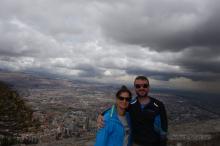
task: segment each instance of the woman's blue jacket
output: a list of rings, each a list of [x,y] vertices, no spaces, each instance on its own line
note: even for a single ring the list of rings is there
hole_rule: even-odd
[[[115,105],[113,105],[109,110],[105,112],[104,116],[104,120],[105,126],[102,128],[98,130],[96,137],[96,141],[95,146],[123,146],[124,139],[125,135],[125,129],[118,117],[117,111]],[[129,114],[130,113],[126,112],[126,119],[127,119],[130,130],[129,133],[128,145],[126,146],[131,146],[131,127]]]

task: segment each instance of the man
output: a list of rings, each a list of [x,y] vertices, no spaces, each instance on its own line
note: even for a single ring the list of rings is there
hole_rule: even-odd
[[[133,142],[133,146],[166,146],[166,138],[168,126],[167,121],[166,111],[164,106],[162,102],[156,99],[149,96],[148,97],[149,89],[149,80],[144,76],[139,76],[135,78],[134,85],[137,96],[130,104],[128,108],[128,111],[130,115],[131,119],[132,136]],[[98,121],[99,128],[101,123],[102,126],[103,124],[103,118],[99,116]]]

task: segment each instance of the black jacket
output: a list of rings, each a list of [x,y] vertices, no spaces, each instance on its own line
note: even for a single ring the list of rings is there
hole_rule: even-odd
[[[134,143],[145,146],[166,146],[167,141],[166,138],[168,127],[166,112],[164,105],[162,102],[154,98],[150,97],[150,101],[147,105],[142,108],[141,109],[141,105],[137,99],[137,98],[133,101],[131,103],[128,109],[131,118],[132,130],[132,136]]]

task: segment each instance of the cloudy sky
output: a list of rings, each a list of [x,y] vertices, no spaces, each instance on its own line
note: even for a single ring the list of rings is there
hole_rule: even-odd
[[[107,82],[132,83],[135,75],[145,75],[149,77],[151,84],[155,87],[161,87],[213,92],[220,92],[220,4],[220,0],[114,0],[19,0],[0,0],[0,69],[7,69],[15,71],[29,71],[46,72],[64,75],[69,77],[94,81]]]

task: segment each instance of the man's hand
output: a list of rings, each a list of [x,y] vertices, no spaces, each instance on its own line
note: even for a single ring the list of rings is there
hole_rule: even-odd
[[[99,113],[97,120],[97,128],[99,129],[104,127],[104,117],[100,114]]]

